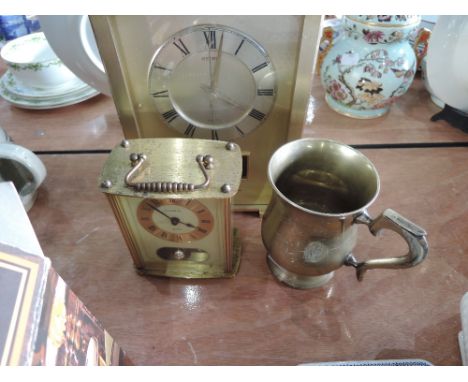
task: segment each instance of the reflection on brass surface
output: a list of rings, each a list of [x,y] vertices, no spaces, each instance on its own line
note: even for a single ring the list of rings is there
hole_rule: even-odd
[[[141,268],[143,265],[142,260],[139,254],[137,243],[135,237],[132,235],[130,226],[123,211],[119,202],[119,198],[115,196],[110,194],[106,194],[106,197],[112,209],[117,221],[119,227],[129,250],[132,257],[134,263],[137,268]]]
[[[331,173],[319,170],[303,169],[296,170],[293,168],[288,168],[280,177],[277,182],[277,187],[285,196],[299,205],[307,209],[327,213],[339,213],[352,211],[358,209],[361,205],[352,194],[350,189],[342,179]]]
[[[141,183],[152,182],[156,179],[170,179],[174,182],[180,182],[197,184],[206,182],[204,174],[199,171],[193,171],[198,168],[195,159],[201,153],[210,153],[217,165],[210,170],[211,179],[206,189],[195,189],[190,194],[190,198],[229,198],[237,193],[241,177],[242,161],[239,145],[235,145],[233,150],[226,149],[226,142],[197,139],[167,138],[150,138],[129,140],[129,147],[122,147],[119,143],[112,151],[102,171],[99,184],[107,180],[111,182],[112,186],[103,190],[103,192],[122,195],[145,197],[145,191],[135,191],[126,184],[125,177],[132,168],[129,158],[131,153],[144,153],[147,157],[141,170],[132,177],[132,181]],[[231,185],[231,190],[227,193],[221,192],[221,187],[226,183]],[[186,192],[177,194],[170,194],[174,198],[187,198]],[[158,193],[154,192],[153,195],[161,197],[162,192]]]
[[[178,261],[187,261],[202,262],[206,261],[209,257],[208,253],[202,250],[194,248],[178,248],[165,247],[157,249],[157,255],[165,260]]]
[[[205,260],[201,260],[207,255],[203,252],[193,252],[187,260],[180,261],[171,259],[163,262],[156,262],[137,269],[140,274],[147,275],[186,278],[227,278],[234,277],[237,273],[239,269],[241,258],[241,243],[236,230],[233,230],[233,237],[234,237],[232,254],[230,256],[229,269],[222,269],[213,265],[208,261],[209,257]]]
[[[191,192],[197,189],[204,189],[210,184],[210,177],[206,170],[213,168],[213,157],[209,155],[197,155],[195,159],[204,177],[203,183],[197,184],[182,182],[176,182],[156,180],[143,182],[133,182],[132,179],[135,174],[142,168],[143,163],[147,160],[147,156],[144,154],[131,153],[130,156],[130,161],[133,168],[129,170],[125,177],[125,184],[130,187],[133,187],[136,191],[157,192],[170,193]],[[106,188],[111,188],[111,183],[108,187],[106,183]]]

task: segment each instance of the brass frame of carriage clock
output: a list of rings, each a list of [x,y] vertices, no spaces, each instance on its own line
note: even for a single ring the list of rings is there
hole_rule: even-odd
[[[279,85],[274,107],[267,120],[252,133],[235,141],[243,149],[244,168],[243,177],[239,192],[234,199],[234,209],[238,211],[264,211],[271,197],[271,190],[267,178],[267,165],[270,157],[277,148],[286,142],[301,137],[306,118],[321,29],[322,16],[89,16],[100,53],[110,81],[114,101],[126,139],[162,137],[176,137],[183,136],[170,128],[154,128],[161,118],[155,107],[147,89],[146,78],[143,84],[143,70],[147,74],[147,67],[154,52],[165,39],[176,31],[174,25],[182,25],[181,19],[191,23],[185,26],[210,23],[224,25],[242,30],[264,45],[273,62],[276,70],[282,74],[288,72],[287,77],[278,79]],[[279,54],[277,41],[283,38],[279,32],[283,24],[288,23],[297,30],[297,40],[288,44],[288,52]],[[265,41],[258,40],[257,33],[261,33]],[[289,52],[295,58],[285,58]],[[285,65],[286,60],[290,60],[292,65]],[[284,17],[282,24],[279,17]],[[288,110],[287,116],[284,110]]]
[[[146,139],[124,140],[112,150],[103,167],[98,183],[109,202],[138,272],[144,275],[191,278],[206,278],[233,277],[239,269],[241,253],[241,244],[233,225],[231,207],[233,197],[238,191],[242,172],[240,148],[237,144],[198,139],[162,138],[160,139]],[[204,237],[188,235],[187,240],[175,241],[168,238],[153,238],[155,231],[145,232],[146,227],[141,228],[139,217],[141,203],[136,210],[135,205],[141,201],[150,201],[150,204],[169,202],[185,206],[198,201],[208,206],[214,226]],[[193,249],[200,249],[195,253],[190,252],[190,257],[177,258],[175,252]],[[170,257],[162,256],[158,249],[160,244],[173,250]],[[209,255],[209,259],[191,258],[203,254]]]

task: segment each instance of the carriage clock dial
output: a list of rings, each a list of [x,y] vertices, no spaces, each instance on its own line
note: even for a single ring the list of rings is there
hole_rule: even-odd
[[[209,235],[213,228],[214,224],[214,219],[208,208],[198,200],[188,199],[184,199],[180,200],[176,199],[143,199],[140,203],[137,209],[137,213],[138,221],[145,230],[155,236],[161,239],[176,243],[182,243],[200,240]]]
[[[276,92],[276,77],[273,65],[265,49],[256,41],[242,32],[229,27],[209,24],[191,27],[181,30],[163,43],[152,58],[149,70],[149,91],[155,103],[156,108],[167,125],[188,137],[222,140],[230,140],[243,137],[258,127],[267,117],[274,104]]]

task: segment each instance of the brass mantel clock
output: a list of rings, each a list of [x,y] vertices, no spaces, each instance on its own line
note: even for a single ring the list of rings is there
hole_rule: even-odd
[[[243,168],[241,186],[233,201],[237,210],[262,210],[270,201],[271,191],[267,179],[267,164],[272,153],[285,142],[301,136],[306,117],[321,25],[321,16],[179,16],[90,16],[100,54],[110,81],[113,97],[126,138],[179,137],[190,139],[230,140],[241,146]]]
[[[236,274],[240,261],[240,246],[232,224],[231,199],[236,193],[240,183],[242,167],[241,151],[238,144],[201,139],[164,138],[126,140],[113,149],[105,164],[99,181],[101,189],[107,196],[132,256],[136,269],[143,274],[174,277],[197,278],[228,277]]]
[[[149,91],[162,118],[168,126],[190,138],[194,137],[227,140],[231,140],[244,137],[253,131],[266,119],[274,103],[276,92],[276,79],[275,70],[269,56],[261,45],[239,30],[219,25],[205,24],[186,28],[171,36],[157,51],[152,59],[148,77]]]

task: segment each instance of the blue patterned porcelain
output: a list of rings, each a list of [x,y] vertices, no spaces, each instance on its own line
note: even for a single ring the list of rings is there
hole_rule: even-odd
[[[344,16],[342,22],[343,33],[340,39],[335,42],[324,58],[320,73],[322,84],[326,92],[326,100],[329,106],[337,112],[351,117],[368,119],[380,117],[389,111],[391,104],[407,91],[413,80],[416,70],[416,57],[412,47],[409,42],[409,36],[420,23],[420,17],[412,15],[361,15],[357,16]]]
[[[32,16],[18,15],[0,15],[0,41],[2,42],[12,40],[17,38],[40,30],[41,27],[37,16],[31,15]]]
[[[21,15],[0,15],[0,28],[2,32],[4,39],[8,41],[22,36],[28,34],[29,32],[26,21],[26,17]]]

